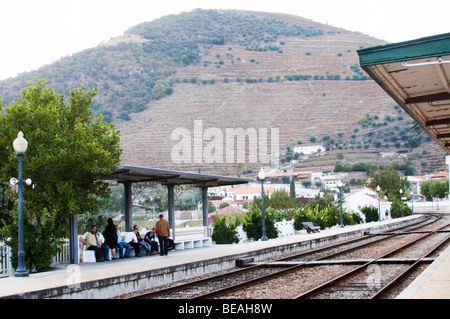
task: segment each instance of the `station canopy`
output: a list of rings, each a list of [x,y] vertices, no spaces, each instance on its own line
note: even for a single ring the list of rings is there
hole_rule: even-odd
[[[215,187],[219,186],[245,184],[255,180],[244,178],[223,176],[198,173],[185,172],[174,170],[169,170],[154,168],[134,166],[124,165],[120,165],[115,168],[113,174],[105,177],[104,180],[113,180],[122,183],[137,183],[152,182],[167,185],[191,185],[201,187]]]
[[[358,50],[360,65],[426,132],[449,153],[450,145],[450,33],[449,33],[414,40],[366,48]]]

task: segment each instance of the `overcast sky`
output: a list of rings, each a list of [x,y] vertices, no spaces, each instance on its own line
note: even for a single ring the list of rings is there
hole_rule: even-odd
[[[266,1],[228,0],[125,0],[3,0],[0,6],[0,80],[34,69],[57,60],[61,57],[93,47],[101,42],[122,34],[130,27],[142,22],[150,21],[165,15],[189,11],[196,8],[213,9],[239,9],[272,12],[289,13],[352,31],[358,31],[391,42],[399,42],[427,36],[450,32],[449,14],[450,10],[450,0],[436,0],[428,2],[416,2],[400,0],[379,0],[375,1],[355,0],[273,0]]]

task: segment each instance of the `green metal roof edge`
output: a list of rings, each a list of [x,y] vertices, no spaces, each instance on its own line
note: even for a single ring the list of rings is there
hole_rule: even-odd
[[[394,43],[357,50],[360,61],[360,66],[366,66],[390,63],[441,56],[450,54],[450,33],[443,33],[445,34],[436,35],[403,42]]]

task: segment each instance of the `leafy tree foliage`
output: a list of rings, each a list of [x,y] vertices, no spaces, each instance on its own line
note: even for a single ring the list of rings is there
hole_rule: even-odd
[[[371,170],[370,175],[371,181],[369,185],[372,189],[376,189],[378,185],[381,188],[383,195],[387,195],[389,197],[399,198],[400,195],[399,190],[401,189],[404,191],[409,189],[409,183],[406,177],[402,177],[391,165],[386,169],[381,169],[377,171]]]
[[[246,233],[248,238],[253,238],[251,239],[257,240],[262,238],[262,210],[258,207],[251,205],[249,211],[245,214],[245,218],[243,224],[243,228]],[[275,215],[276,211],[272,208],[265,208],[265,217],[266,235],[268,239],[275,238],[278,236],[278,231],[275,226]]]
[[[368,222],[379,221],[378,210],[376,207],[370,206],[363,206],[365,207],[361,208],[361,211],[365,217],[367,224]]]
[[[444,180],[432,180],[423,182],[420,187],[421,187],[421,192],[426,198],[426,200],[430,201],[434,198],[441,198],[441,199],[447,196],[449,189],[449,184],[448,179]]]
[[[45,268],[47,261],[32,259],[38,255],[37,250],[47,247],[50,252],[59,238],[67,237],[67,222],[69,215],[82,214],[98,209],[109,194],[108,184],[100,179],[106,175],[111,174],[114,166],[118,165],[121,152],[119,145],[120,136],[113,126],[104,122],[101,115],[96,117],[90,108],[96,90],[87,92],[82,89],[72,88],[67,104],[64,94],[59,94],[52,89],[46,87],[46,81],[39,79],[33,86],[32,82],[22,91],[21,98],[4,108],[4,116],[0,118],[0,160],[3,164],[0,168],[0,182],[5,182],[18,174],[17,157],[12,147],[12,142],[17,136],[18,131],[22,131],[28,142],[28,148],[25,154],[23,165],[24,178],[31,178],[35,188],[24,187],[24,206],[27,234],[26,249],[30,250],[27,255],[29,265],[38,263],[37,268]],[[17,228],[14,224],[4,225],[3,232],[4,237],[17,238]]]
[[[212,238],[217,244],[227,244],[238,243],[239,239],[238,234],[236,230],[237,223],[231,221],[227,222],[227,215],[220,216],[216,213],[216,221],[214,225],[213,233]]]

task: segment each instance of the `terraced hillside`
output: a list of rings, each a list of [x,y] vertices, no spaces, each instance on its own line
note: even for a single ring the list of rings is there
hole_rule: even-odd
[[[432,170],[444,167],[440,157],[442,151],[419,130],[408,130],[414,125],[408,115],[395,107],[395,102],[358,68],[357,49],[385,43],[365,35],[336,28],[291,15],[235,11],[195,10],[191,12],[165,17],[130,28],[124,35],[104,43],[97,47],[63,59],[41,69],[0,83],[0,91],[5,103],[12,101],[26,82],[40,76],[48,80],[50,85],[64,92],[72,85],[84,85],[88,88],[98,88],[98,94],[92,107],[121,130],[122,162],[127,164],[227,174],[241,174],[271,163],[250,162],[255,149],[247,143],[234,143],[233,150],[236,155],[243,146],[247,154],[244,160],[236,158],[227,162],[227,129],[254,129],[261,139],[261,129],[268,129],[268,150],[271,150],[270,133],[278,129],[280,160],[284,158],[286,150],[299,142],[308,143],[313,138],[320,142],[326,137],[333,142],[334,150],[302,162],[296,166],[315,165],[334,165],[339,160],[345,163],[363,162],[386,165],[393,161],[405,162],[410,159],[418,171]],[[200,151],[210,150],[211,140],[197,136],[194,126],[202,123],[201,133],[216,132],[215,146],[222,145],[223,154],[213,153],[217,161],[209,164],[193,146],[200,145]],[[190,133],[191,153],[181,164],[173,155],[174,148],[180,145],[178,132]],[[366,126],[361,119],[367,116],[378,120]],[[410,136],[417,136],[418,144],[407,143]],[[401,132],[405,134],[380,135],[387,132]],[[393,153],[384,158],[380,152]],[[278,167],[278,163],[272,162],[272,168]]]

